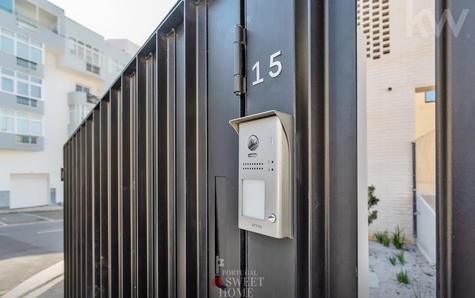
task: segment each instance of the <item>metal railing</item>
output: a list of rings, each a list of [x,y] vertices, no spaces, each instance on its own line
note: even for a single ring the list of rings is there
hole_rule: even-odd
[[[42,24],[37,20],[31,18],[17,11],[15,11],[15,15],[18,22],[34,30],[39,28],[40,27],[45,28],[54,33],[56,34],[60,33],[58,32],[57,23],[55,26],[54,24],[47,26],[49,25]]]

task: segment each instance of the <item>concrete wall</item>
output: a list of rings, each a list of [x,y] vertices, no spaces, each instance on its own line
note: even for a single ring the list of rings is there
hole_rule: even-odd
[[[366,56],[362,51],[364,48],[364,39],[360,31],[358,34],[358,55],[357,59],[358,71],[358,103],[357,107],[358,159],[358,297],[363,298],[369,297],[368,274],[369,276],[369,256],[368,233],[368,223],[367,219],[368,215],[367,184],[368,186],[367,149],[367,119],[366,102],[367,98],[366,65]]]
[[[368,59],[367,73],[368,85],[368,183],[376,187],[376,194],[381,199],[376,208],[379,212],[378,218],[370,227],[370,235],[377,231],[393,230],[398,226],[404,229],[407,239],[413,242],[412,231],[412,154],[411,143],[416,140],[415,122],[415,109],[414,96],[416,87],[433,86],[435,79],[435,47],[433,33],[429,18],[434,11],[434,4],[432,0],[405,1],[391,0],[390,5],[391,53],[378,60]],[[418,17],[418,12],[423,12],[428,9],[427,19]],[[392,87],[392,91],[387,90]]]
[[[417,229],[418,233],[417,244],[422,254],[423,254],[430,264],[435,264],[436,260],[436,213],[422,197],[418,195],[417,200]]]

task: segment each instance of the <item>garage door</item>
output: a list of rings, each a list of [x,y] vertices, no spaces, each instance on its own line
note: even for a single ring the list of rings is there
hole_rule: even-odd
[[[15,174],[11,176],[10,208],[21,208],[45,205],[49,205],[49,198],[48,194],[49,184],[48,174],[40,175],[27,175]]]

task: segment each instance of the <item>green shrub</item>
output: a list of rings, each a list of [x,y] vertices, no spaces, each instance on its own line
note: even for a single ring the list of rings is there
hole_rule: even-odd
[[[378,204],[379,200],[379,198],[374,195],[375,189],[375,188],[373,185],[368,187],[368,225],[369,225],[374,222],[373,221],[377,219],[378,214],[377,210],[370,210],[372,209]]]
[[[387,247],[389,247],[390,242],[390,238],[387,231],[383,231],[385,232],[379,232],[375,233],[375,238],[378,243],[382,244]]]
[[[404,251],[400,251],[399,253],[395,254],[394,253],[394,257],[398,260],[401,265],[404,265],[406,263],[405,260]]]
[[[397,281],[401,283],[406,285],[410,283],[409,278],[407,272],[408,271],[401,271],[397,273]]]
[[[395,248],[398,249],[402,249],[404,248],[405,238],[404,234],[401,229],[397,225],[395,232],[393,232],[392,242]]]

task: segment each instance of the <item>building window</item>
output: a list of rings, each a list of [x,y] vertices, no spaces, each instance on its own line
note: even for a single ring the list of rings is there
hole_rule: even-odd
[[[1,108],[0,111],[0,132],[5,132],[15,134],[27,135],[32,136],[43,136],[43,119],[42,115],[30,113],[23,112]]]
[[[14,53],[14,33],[8,30],[2,28],[0,31],[0,39],[1,45],[0,43],[0,48],[2,51],[13,55]]]
[[[16,51],[16,56],[22,58],[26,60],[29,60],[30,55],[29,54],[29,48],[28,44],[23,43],[18,41]]]
[[[21,81],[17,81],[17,93],[24,96],[28,96],[29,94],[29,87],[28,83]]]
[[[425,92],[425,102],[428,103],[436,102],[436,91],[429,91]]]
[[[92,47],[92,46],[81,41],[79,41],[74,38],[70,37],[69,40],[69,49],[70,53],[85,62],[87,71],[94,73],[99,75],[101,70],[101,55],[100,51],[96,48]]]
[[[9,13],[12,13],[13,11],[13,1],[11,0],[0,0],[0,9],[5,11]]]
[[[89,95],[90,93],[90,88],[88,87],[83,86],[78,84],[76,84],[76,91],[80,92],[84,92]]]
[[[15,131],[15,115],[13,111],[5,110],[4,111],[0,110],[0,131],[3,132],[7,132],[14,133]]]
[[[16,34],[9,30],[2,28],[0,30],[0,49],[4,52],[9,54],[16,55],[20,59],[37,64],[43,64],[44,49],[42,43],[32,40],[27,37],[20,34]],[[29,67],[29,65],[24,65],[17,62],[17,64]]]
[[[13,79],[6,77],[2,77],[2,90],[8,92],[14,92],[14,90]]]
[[[17,135],[16,138],[17,143],[30,144],[37,144],[38,142],[38,137],[34,136]]]
[[[1,79],[1,83],[0,90],[4,92],[11,93],[18,96],[39,100],[43,99],[42,98],[42,81],[40,78],[19,72],[15,72],[4,68],[2,68],[0,74]]]
[[[99,75],[100,73],[100,69],[99,67],[94,65],[90,63],[86,63],[86,69],[87,71],[92,72]]]
[[[17,103],[20,104],[32,107],[37,107],[38,105],[38,101],[34,99],[24,97],[20,96],[17,96]]]
[[[70,38],[68,43],[69,47],[70,54],[74,55],[72,56],[77,56],[77,44],[76,39],[72,38]]]
[[[33,62],[17,57],[17,65],[19,65],[32,70],[36,71],[37,69],[37,64]]]

